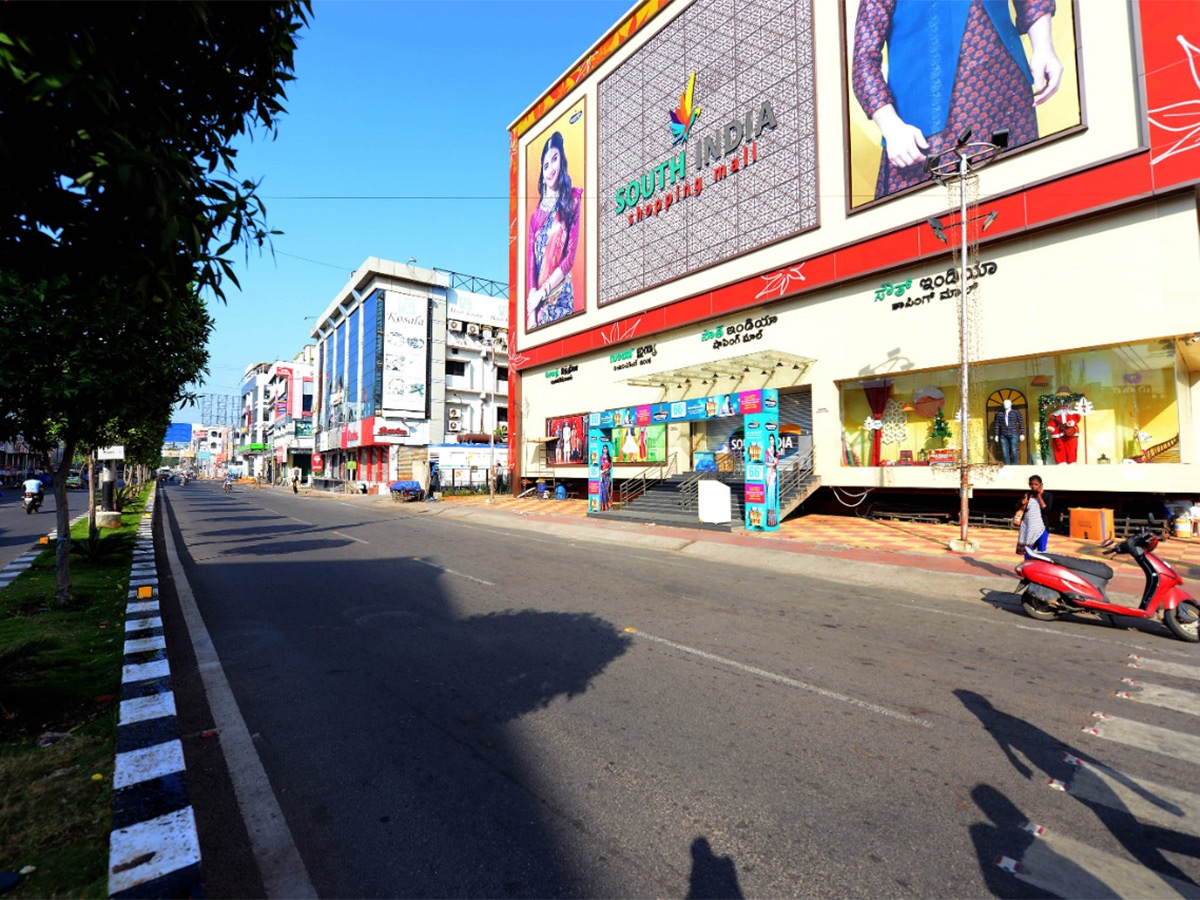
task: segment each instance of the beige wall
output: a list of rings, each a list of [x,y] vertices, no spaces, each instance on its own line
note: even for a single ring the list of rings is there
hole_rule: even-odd
[[[996,272],[979,280],[979,334],[973,350],[981,360],[1015,359],[1076,349],[1151,340],[1196,331],[1195,286],[1200,283],[1195,201],[1186,194],[984,249],[981,260],[995,262]],[[816,360],[798,383],[811,384],[818,471],[826,485],[954,487],[957,476],[919,468],[844,468],[840,463],[842,417],[838,382],[876,375],[956,366],[959,328],[956,302],[950,299],[896,311],[890,300],[876,301],[879,279],[840,286],[768,307],[777,320],[754,345],[715,350],[700,337],[705,329],[742,322],[747,314],[727,316],[636,345],[654,343],[658,352],[650,365],[615,371],[606,351],[568,361],[577,367],[570,380],[554,385],[544,369],[527,371],[522,382],[525,436],[541,435],[547,417],[681,398],[679,392],[627,385],[624,380],[731,357],[750,350],[780,350]],[[1158,491],[1200,490],[1200,466],[1134,465],[1057,467],[1054,478],[1056,488]],[[889,274],[889,282],[914,281],[909,295],[921,294],[920,279],[942,274],[955,263],[948,254],[940,263]],[[721,381],[721,392],[792,386],[793,382],[753,373],[740,382]],[[1180,427],[1192,429],[1197,418],[1191,388],[1195,375],[1180,378]],[[1019,487],[1030,471],[1024,467],[1007,467],[989,475],[991,487]],[[1197,442],[1190,432],[1182,439],[1190,461]],[[703,396],[714,391],[697,384],[685,397]],[[1164,424],[1153,431],[1160,440],[1172,426]],[[948,397],[947,415],[957,407],[957,398]],[[562,473],[584,476],[583,468]],[[674,438],[669,450],[681,449]]]

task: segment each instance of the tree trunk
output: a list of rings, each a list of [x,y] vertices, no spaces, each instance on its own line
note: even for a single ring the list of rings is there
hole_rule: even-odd
[[[57,510],[56,577],[55,606],[66,606],[71,599],[70,550],[70,517],[66,486],[66,478],[73,460],[76,447],[75,440],[68,440],[65,446],[57,469],[54,473],[53,486]]]
[[[95,540],[97,536],[96,518],[95,511],[95,451],[89,453],[88,460],[88,514],[89,536],[90,540]]]

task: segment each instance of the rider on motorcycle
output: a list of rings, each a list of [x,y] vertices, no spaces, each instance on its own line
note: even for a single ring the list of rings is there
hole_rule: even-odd
[[[44,492],[44,486],[42,481],[32,474],[25,481],[23,485],[25,494],[26,502],[34,504],[36,507],[40,507]]]
[[[35,495],[42,496],[44,492],[44,486],[41,480],[31,475],[23,484],[26,497],[31,497]]]

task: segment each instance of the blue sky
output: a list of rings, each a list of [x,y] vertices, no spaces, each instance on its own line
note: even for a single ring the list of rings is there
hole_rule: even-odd
[[[238,145],[238,178],[263,179],[259,191],[267,206],[269,226],[285,233],[274,240],[275,255],[235,251],[240,290],[227,283],[227,305],[209,304],[216,323],[210,343],[210,374],[198,393],[237,395],[244,368],[253,363],[291,357],[309,340],[312,318],[324,310],[362,261],[375,256],[504,281],[508,278],[507,232],[508,126],[634,5],[630,0],[334,0],[315,3],[311,26],[303,33],[284,116],[275,141],[259,135]],[[196,409],[187,409],[176,420],[195,421]],[[304,197],[405,199],[291,199]]]

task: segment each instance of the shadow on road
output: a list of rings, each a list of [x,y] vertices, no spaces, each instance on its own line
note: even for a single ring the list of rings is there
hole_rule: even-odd
[[[706,837],[696,837],[691,846],[692,865],[689,882],[688,900],[740,900],[744,897],[738,880],[735,863],[729,856],[715,856]]]
[[[990,734],[1018,773],[1027,778],[1046,776],[1068,783],[1079,771],[1067,761],[1071,756],[1098,766],[1098,761],[1025,720],[999,710],[986,698],[972,691],[960,689],[953,693]],[[1116,792],[1100,780],[1087,798],[1071,796],[1087,807],[1137,861],[1147,868],[1189,884],[1193,881],[1163,854],[1164,850],[1200,857],[1200,838],[1167,828],[1148,828],[1134,816]],[[1020,815],[1004,795],[987,785],[980,785],[973,794],[978,805],[997,825],[1006,825]],[[1181,816],[1181,810],[1132,778],[1110,769],[1104,769],[1115,782],[1169,816]],[[1111,896],[1113,891],[1079,869],[1083,892],[1076,896]],[[992,875],[981,852],[981,864],[990,887]],[[1020,828],[1023,818],[1015,823],[1015,828]]]
[[[500,590],[375,546],[357,545],[370,559],[354,560],[335,539],[314,540],[315,529],[266,529],[260,538],[241,533],[239,509],[231,508],[221,539],[201,531],[186,501],[172,491],[165,505],[188,535],[206,534],[203,559],[194,559],[181,547],[185,570],[292,833],[319,896],[450,897],[558,897],[595,893],[588,860],[573,859],[566,839],[578,826],[557,800],[554,759],[529,762],[534,734],[522,717],[583,694],[610,663],[626,652],[631,640],[609,622],[588,613],[511,608]],[[737,886],[732,868],[712,856],[699,884]],[[202,837],[220,822],[206,820],[201,797],[196,802]]]

